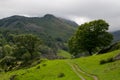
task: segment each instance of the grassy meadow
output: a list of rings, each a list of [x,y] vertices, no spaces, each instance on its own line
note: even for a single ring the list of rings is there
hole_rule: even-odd
[[[72,60],[74,63],[78,64],[80,68],[84,71],[88,73],[93,74],[97,76],[98,76],[99,80],[120,80],[120,76],[119,78],[120,72],[120,60],[117,61],[104,64],[100,64],[101,59],[102,60],[105,60],[115,56],[120,53],[120,50],[116,50],[118,51],[114,51],[109,53],[99,55],[95,55],[93,56],[80,58]]]
[[[16,80],[72,80],[76,79],[74,80],[79,80],[79,77],[72,71],[71,67],[67,64],[66,65],[66,61],[62,60],[58,60],[48,61],[49,60],[45,61],[38,65],[29,69],[25,69],[11,72],[5,73],[1,73],[0,75],[1,79],[0,80],[9,80],[10,76],[15,75],[17,75],[15,79]]]
[[[5,73],[6,72],[1,72],[0,75],[0,80],[10,80],[11,75],[12,76],[15,76],[14,80],[80,80],[80,79],[73,70],[70,65],[68,65],[69,62],[73,64],[77,64],[81,70],[82,69],[84,72],[95,75],[97,76],[99,80],[120,80],[120,76],[119,78],[120,72],[120,62],[119,60],[117,61],[104,64],[100,64],[101,59],[102,60],[106,60],[106,59],[116,56],[119,52],[120,54],[120,50],[117,50],[109,53],[97,55],[89,56],[90,57],[85,57],[74,59],[57,60],[47,60],[41,61],[43,62],[31,68],[26,69],[22,69],[14,71],[7,72]],[[81,73],[79,74],[82,76],[87,80],[93,80],[92,78],[88,77]]]

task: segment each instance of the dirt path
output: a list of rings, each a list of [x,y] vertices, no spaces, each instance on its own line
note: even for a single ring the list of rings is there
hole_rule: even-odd
[[[67,62],[70,67],[71,65],[71,67],[76,74],[80,79],[81,80],[87,80],[82,76],[81,75],[75,67],[75,66],[70,63]]]
[[[99,80],[97,76],[84,72],[82,69],[79,68],[79,66],[77,64],[71,63],[70,62],[67,62],[69,66],[70,65],[73,70],[81,80],[88,80],[84,78],[81,74],[84,74],[85,76],[92,78],[93,80]],[[82,73],[80,74],[80,73]]]
[[[81,69],[80,70],[79,66],[76,64],[73,65],[76,66],[78,71],[86,75],[87,76],[94,78],[92,79],[95,80],[99,80],[97,76],[90,74],[89,74],[85,72]]]

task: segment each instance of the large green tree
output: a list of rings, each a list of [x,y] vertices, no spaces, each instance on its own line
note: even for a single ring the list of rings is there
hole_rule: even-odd
[[[109,45],[110,45],[110,42],[111,44],[113,38],[112,34],[111,34],[108,32],[107,31],[109,28],[109,24],[105,22],[106,21],[99,19],[101,20],[96,20],[86,23],[83,24],[79,26],[78,30],[76,32],[71,38],[69,41],[69,44],[70,52],[74,54],[75,55],[84,51],[85,52],[87,51],[91,56],[93,51],[94,52],[99,49],[101,49]]]
[[[32,59],[33,57],[35,52],[39,51],[37,50],[41,43],[41,41],[37,36],[30,34],[20,34],[22,35],[18,35],[14,38],[16,45],[17,43],[18,48],[23,48],[29,52],[31,56]]]

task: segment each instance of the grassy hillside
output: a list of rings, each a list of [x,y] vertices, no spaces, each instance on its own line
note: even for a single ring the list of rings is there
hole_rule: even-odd
[[[79,80],[79,77],[72,71],[71,67],[67,64],[66,63],[64,60],[54,60],[52,61],[45,61],[38,65],[32,68],[28,69],[24,69],[16,71],[5,73],[1,73],[0,76],[1,77],[0,80],[9,80],[10,76],[15,75],[19,75],[17,76],[16,76],[15,80],[72,80],[76,79],[74,80]]]
[[[57,56],[58,55],[60,57],[67,58],[68,59],[72,58],[72,56],[69,52],[62,50],[58,50]]]
[[[84,71],[91,74],[97,75],[100,80],[120,80],[120,76],[119,78],[120,72],[120,60],[118,61],[113,62],[109,63],[103,64],[100,65],[100,61],[103,60],[105,60],[109,58],[113,57],[118,54],[120,53],[120,50],[116,50],[118,51],[115,51],[108,53],[100,55],[91,56],[89,57],[85,57],[73,60],[73,62],[74,62],[79,65],[80,68]]]
[[[104,64],[100,64],[101,59],[102,60],[105,60],[109,58],[113,57],[120,53],[120,50],[116,50],[118,51],[114,51],[109,53],[97,55],[93,55],[93,56],[79,58],[75,59],[67,60],[46,60],[44,61],[40,64],[34,67],[27,69],[23,69],[15,71],[4,73],[0,73],[0,78],[1,76],[0,80],[9,80],[10,77],[14,75],[16,75],[14,80],[83,80],[78,77],[81,76],[87,80],[95,80],[92,77],[84,75],[86,74],[90,74],[95,75],[98,77],[98,80],[120,80],[120,76],[119,78],[120,72],[120,60],[113,62]],[[79,71],[81,70],[85,72],[83,72]],[[67,63],[71,63],[70,65]],[[72,64],[76,64],[75,66]],[[78,65],[78,67],[76,66],[77,65]],[[76,71],[78,72],[75,72]]]

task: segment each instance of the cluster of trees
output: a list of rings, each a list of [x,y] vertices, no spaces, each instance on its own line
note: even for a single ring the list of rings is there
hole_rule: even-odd
[[[59,48],[60,49],[68,50],[68,48],[64,43],[64,41],[60,38],[55,38],[55,39],[48,35],[36,33],[37,34],[30,32],[24,32],[17,30],[12,30],[4,29],[0,28],[0,67],[1,67],[5,70],[10,70],[16,66],[18,66],[18,62],[19,63],[23,65],[26,65],[26,67],[28,63],[30,63],[35,62],[31,60],[38,60],[42,57],[49,58],[47,59],[52,59],[57,58],[57,54],[56,54]]]
[[[79,26],[78,30],[76,32],[71,38],[69,41],[69,48],[70,52],[74,55],[77,55],[83,53],[87,53],[88,51],[89,55],[93,55],[92,54],[97,52],[102,49],[110,45],[113,39],[112,33],[111,35],[108,31],[107,33],[109,26],[109,24],[105,22],[106,21],[99,19],[101,20],[96,20],[86,23],[83,24]]]
[[[32,60],[36,58],[40,58],[40,53],[41,55],[39,48],[40,50],[40,46],[42,43],[40,38],[34,35],[30,34],[21,34],[17,35],[13,34],[6,34],[6,36],[2,34],[0,36],[0,64],[3,69],[7,71],[13,68],[17,65],[18,61],[25,62],[29,61],[27,60]]]

